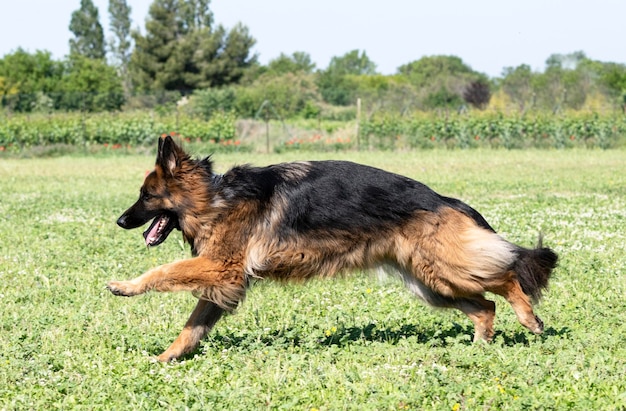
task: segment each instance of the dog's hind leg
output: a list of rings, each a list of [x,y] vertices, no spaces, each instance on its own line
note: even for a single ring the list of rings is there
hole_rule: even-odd
[[[478,295],[477,296],[470,298],[453,299],[450,307],[458,309],[467,315],[474,324],[475,328],[474,338],[474,342],[483,340],[488,342],[491,341],[494,335],[494,330],[493,325],[496,312],[496,307],[495,302],[486,299],[482,296]]]
[[[200,299],[180,334],[165,352],[158,356],[158,360],[164,362],[169,362],[193,351],[221,317],[225,310],[210,301]]]
[[[501,295],[510,303],[520,323],[534,333],[538,334],[543,333],[544,325],[541,319],[534,314],[532,305],[529,296],[524,293],[518,280],[514,272],[507,272],[508,280],[499,285],[487,288],[488,291]]]
[[[493,325],[496,313],[496,307],[493,301],[485,299],[482,295],[478,294],[467,297],[452,298],[436,293],[414,277],[407,273],[403,273],[403,279],[407,288],[417,296],[431,306],[441,308],[455,308],[463,312],[468,316],[475,326],[474,341],[491,341],[494,335],[494,330]]]

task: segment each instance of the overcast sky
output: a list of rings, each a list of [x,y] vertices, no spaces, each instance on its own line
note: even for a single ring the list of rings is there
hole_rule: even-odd
[[[284,0],[213,0],[211,6],[216,22],[231,27],[239,21],[246,25],[257,42],[254,50],[263,64],[281,54],[302,51],[309,53],[318,68],[326,68],[331,58],[355,49],[364,50],[382,74],[394,74],[399,66],[427,55],[456,55],[475,70],[498,77],[504,67],[528,64],[535,70],[543,70],[546,58],[553,53],[563,54],[581,50],[589,57],[596,60],[626,63],[626,0],[520,0],[516,1],[496,0],[387,0],[383,1],[361,0],[320,0],[312,1]],[[81,0],[0,0],[0,57],[21,47],[28,51],[47,50],[60,59],[68,53],[71,34],[68,28],[72,11],[79,8]],[[127,0],[132,9],[133,27],[143,27],[152,0]],[[108,0],[93,0],[99,10],[101,22],[108,38]]]

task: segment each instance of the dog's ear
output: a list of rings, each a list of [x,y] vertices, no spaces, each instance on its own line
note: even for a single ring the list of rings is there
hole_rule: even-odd
[[[179,167],[182,160],[185,156],[184,151],[178,146],[170,135],[164,135],[159,140],[156,163],[166,174],[173,175],[175,170]]]

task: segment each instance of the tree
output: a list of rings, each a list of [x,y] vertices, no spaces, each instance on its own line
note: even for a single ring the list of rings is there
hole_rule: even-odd
[[[473,70],[458,56],[440,55],[422,57],[421,59],[403,65],[398,68],[398,74],[408,80],[422,97],[422,108],[430,109],[437,108],[457,108],[463,104],[463,95],[470,83],[477,81],[487,81],[486,76]]]
[[[199,53],[194,53],[191,59],[192,64],[200,71],[201,77],[194,87],[218,87],[239,82],[247,69],[256,63],[257,55],[250,52],[257,41],[251,36],[247,27],[238,22],[232,29],[226,30],[221,24],[212,32],[208,27],[197,32],[200,38]]]
[[[288,73],[295,73],[300,72],[307,73],[312,73],[315,68],[315,63],[313,63],[309,54],[305,52],[294,52],[290,56],[283,53],[278,57],[270,61],[268,65],[268,72],[280,75]]]
[[[282,117],[291,117],[302,112],[311,102],[319,99],[314,81],[313,76],[300,71],[296,73],[287,73],[281,76],[269,75],[262,76],[252,84],[246,87],[239,87],[235,104],[238,113],[243,116],[248,117],[254,117],[265,101],[269,101],[270,106],[272,111]]]
[[[459,94],[452,92],[442,85],[439,89],[429,92],[424,99],[423,102],[426,108],[432,109],[439,108],[443,108],[454,109],[459,107],[463,105],[463,100]]]
[[[355,104],[356,96],[356,85],[349,76],[335,74],[329,71],[325,71],[320,73],[317,80],[317,85],[320,93],[324,101],[330,104],[345,106]]]
[[[536,97],[537,106],[546,109],[550,109],[555,112],[559,111],[563,107],[578,109],[584,104],[589,90],[590,83],[586,81],[587,71],[583,63],[588,60],[583,51],[579,51],[567,54],[551,54],[546,61],[546,70],[542,73],[535,73],[533,76],[533,91]]]
[[[345,105],[354,104],[357,92],[357,81],[355,81],[354,76],[365,75],[372,75],[376,73],[376,64],[370,60],[365,51],[353,50],[341,56],[336,56],[332,58],[327,69],[321,72],[318,78],[317,82],[320,93],[325,101],[331,104],[340,105]]]
[[[131,57],[134,81],[143,90],[175,90],[186,92],[199,88],[214,87],[235,83],[241,79],[246,69],[256,61],[256,56],[250,53],[255,42],[244,25],[238,24],[230,30],[226,30],[221,24],[213,28],[213,16],[208,7],[209,0],[155,0],[150,7],[145,36],[138,32],[134,32],[135,49]]]
[[[362,99],[362,108],[368,118],[376,112],[406,113],[407,111],[415,109],[416,95],[414,88],[408,83],[407,79],[397,75],[390,76],[379,74],[372,75],[353,75],[349,76],[350,81],[354,88],[355,96]]]
[[[501,81],[501,85],[503,90],[519,108],[523,112],[534,104],[535,96],[532,85],[533,74],[529,65],[523,64],[517,67],[506,67],[503,71],[503,77]]]
[[[622,109],[622,111],[626,113],[626,65],[624,64],[610,62],[608,63],[593,62],[601,66],[596,70],[599,74],[598,82],[612,100],[617,102]]]
[[[2,99],[2,105],[10,107],[14,110],[28,112],[34,109],[37,99],[43,94],[48,95],[58,90],[63,74],[63,65],[59,62],[52,59],[50,52],[46,51],[37,51],[31,54],[19,48],[14,52],[4,56],[0,61],[0,75],[3,85],[0,95]]]
[[[130,61],[131,49],[132,44],[130,35],[131,19],[130,17],[131,9],[126,0],[109,0],[110,29],[113,35],[109,42],[109,46],[112,56],[113,64],[118,67],[119,73],[123,83],[125,92],[128,94],[131,88],[128,66]]]
[[[586,54],[582,51],[578,51],[573,53],[565,54],[554,54],[550,55],[546,61],[546,65],[547,69],[554,68],[567,69],[571,70],[575,70],[581,62],[587,59]]]
[[[80,8],[72,13],[69,29],[74,34],[74,38],[69,40],[70,46],[70,54],[76,54],[95,59],[103,59],[105,56],[105,48],[103,30],[99,20],[98,10],[91,0],[81,0],[81,4]]]
[[[426,87],[432,83],[434,79],[444,77],[462,77],[466,75],[478,75],[477,74],[457,56],[436,55],[434,56],[427,56],[415,61],[403,65],[398,68],[398,73],[406,77],[418,88]]]
[[[188,32],[205,27],[210,28],[213,24],[213,14],[209,8],[210,0],[189,0],[185,1],[181,1],[179,6],[180,13],[179,11],[181,26],[181,31]]]
[[[491,98],[491,93],[489,84],[483,80],[478,80],[470,83],[465,89],[463,93],[463,98],[467,103],[480,110],[484,110],[487,106]]]
[[[106,64],[105,59],[94,59],[75,54],[69,57],[65,64],[65,72],[60,87],[62,92],[58,96],[57,107],[67,110],[98,111],[107,111],[120,109],[124,102],[123,88],[119,77],[115,68]]]
[[[338,57],[336,56],[332,58],[327,69],[327,71],[335,75],[372,75],[376,73],[376,64],[370,60],[365,51],[359,52],[358,48]]]

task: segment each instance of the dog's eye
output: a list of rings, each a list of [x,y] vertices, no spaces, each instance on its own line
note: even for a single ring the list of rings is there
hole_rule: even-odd
[[[142,201],[146,201],[150,200],[155,197],[155,196],[147,192],[142,192],[140,197]]]

